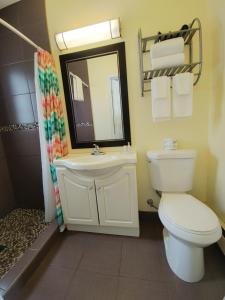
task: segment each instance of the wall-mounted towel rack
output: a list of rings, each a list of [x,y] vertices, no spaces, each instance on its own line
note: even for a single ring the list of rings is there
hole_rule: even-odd
[[[163,76],[164,75],[169,76],[173,76],[179,73],[189,72],[193,72],[196,78],[195,77],[194,85],[196,85],[200,78],[202,70],[202,34],[201,23],[199,18],[195,18],[190,24],[188,29],[180,30],[156,35],[143,38],[142,35],[141,29],[139,29],[138,36],[139,53],[140,67],[141,91],[143,97],[145,92],[150,91],[150,81],[155,77]],[[184,39],[185,46],[189,47],[189,62],[186,64],[170,67],[152,70],[144,70],[144,55],[150,52],[150,46],[158,41],[162,41],[168,38],[168,35],[171,39],[181,35]],[[198,41],[198,57],[197,62],[193,62],[193,37],[197,34]]]
[[[69,74],[70,76],[75,77],[78,75],[73,74],[70,70]],[[84,86],[88,88],[89,87],[83,80],[82,83]]]

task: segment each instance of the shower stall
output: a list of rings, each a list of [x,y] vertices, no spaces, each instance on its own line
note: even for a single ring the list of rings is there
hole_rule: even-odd
[[[12,267],[13,268],[21,257],[34,242],[41,232],[42,232],[49,226],[45,221],[43,188],[42,179],[42,170],[40,148],[40,142],[38,128],[38,117],[36,101],[34,78],[34,53],[36,49],[13,32],[0,24],[0,39],[1,43],[0,52],[0,296],[2,288],[1,283]],[[50,49],[47,29],[45,11],[45,0],[21,0],[9,6],[0,9],[0,18],[11,24],[36,43],[46,50]]]

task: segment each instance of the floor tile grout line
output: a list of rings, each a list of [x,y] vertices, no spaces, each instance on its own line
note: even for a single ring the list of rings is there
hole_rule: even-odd
[[[77,265],[73,271],[71,275],[71,277],[69,281],[67,286],[67,290],[66,290],[64,295],[64,299],[67,299],[68,297],[69,292],[71,284],[74,278],[75,277],[78,270],[78,268],[83,257],[84,253],[82,253],[82,254]],[[68,268],[68,270],[72,270],[70,269]]]
[[[83,271],[91,273],[93,273],[104,276],[111,277],[118,277],[137,280],[141,281],[150,282],[155,282],[163,284],[169,284],[167,285],[174,284],[174,280],[167,281],[165,280],[153,279],[149,279],[141,277],[120,274],[104,273],[99,271],[93,270],[83,267],[76,270],[77,271]]]
[[[81,264],[81,262],[84,256],[84,253],[85,251],[83,247],[81,256],[80,258],[77,264],[77,265],[74,270],[72,274],[70,282],[69,281],[67,292],[65,294],[65,299],[69,298],[68,297],[69,292],[69,288],[72,282],[72,281],[76,275],[79,270],[82,270],[80,269],[79,268]]]
[[[121,254],[120,259],[119,272],[119,277],[121,273],[122,260],[123,252],[123,250],[125,239],[123,239],[121,245]]]
[[[117,286],[116,295],[115,299],[118,300],[119,298],[119,293],[120,283],[121,273],[122,263],[123,255],[123,251],[125,240],[126,239],[122,239],[121,248],[120,262],[119,267],[119,275],[117,277]]]
[[[76,271],[83,271],[91,273],[94,273],[102,276],[111,277],[120,277],[120,275],[116,274],[112,274],[100,272],[95,270],[93,270],[86,268],[81,268],[78,270]]]
[[[115,300],[118,300],[119,294],[120,278],[121,277],[117,276],[117,284],[116,293]]]
[[[77,273],[78,270],[80,266],[82,260],[84,256],[84,251],[83,251],[78,263],[74,271],[74,274]]]
[[[67,292],[65,294],[65,299],[67,299],[69,291],[69,288],[72,282],[72,281],[76,275],[78,271],[82,260],[84,256],[84,249],[82,249],[82,253],[80,258],[72,274],[70,282],[69,281]]]
[[[157,282],[158,283],[171,285],[172,283],[172,285],[175,284],[174,280],[169,281],[156,279],[152,279],[142,278],[134,276],[124,275],[119,275],[119,277],[124,278],[137,280],[147,282],[155,282],[153,283]]]

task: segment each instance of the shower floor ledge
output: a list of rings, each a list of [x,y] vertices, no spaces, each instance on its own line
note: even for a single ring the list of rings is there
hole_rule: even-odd
[[[38,237],[32,245],[27,249],[23,255],[18,261],[15,266],[11,268],[1,280],[0,278],[0,300],[2,296],[4,300],[10,299],[13,294],[24,285],[27,280],[31,274],[38,265],[44,256],[47,250],[50,246],[53,241],[56,237],[58,233],[58,225],[55,219]]]

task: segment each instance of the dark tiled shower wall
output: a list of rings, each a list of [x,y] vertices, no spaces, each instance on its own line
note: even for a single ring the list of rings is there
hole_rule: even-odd
[[[3,207],[5,212],[10,211],[12,207],[39,208],[43,208],[43,196],[41,170],[40,147],[38,129],[33,129],[2,133],[0,135],[2,143],[1,146],[4,150],[4,157],[1,161],[0,172],[0,211]],[[35,92],[34,79],[34,55],[35,49],[7,29],[0,25],[0,38],[1,42],[0,51],[0,126],[23,123],[31,123],[37,121],[37,116]],[[49,50],[49,42],[46,21],[44,0],[22,0],[10,6],[0,10],[0,17],[10,23],[44,49]],[[1,187],[7,177],[12,187],[5,190]]]
[[[12,210],[16,205],[14,197],[12,185],[11,180],[9,173],[7,161],[1,137],[0,135],[0,218],[5,215],[8,211]]]

